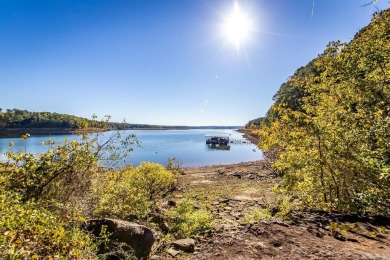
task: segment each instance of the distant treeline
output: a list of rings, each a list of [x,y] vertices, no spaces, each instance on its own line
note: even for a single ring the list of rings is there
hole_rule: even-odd
[[[96,128],[117,129],[202,129],[206,128],[213,129],[240,128],[240,126],[165,126],[159,125],[137,124],[110,122],[100,122],[102,121],[88,119],[71,115],[47,112],[31,112],[26,110],[14,109],[8,109],[4,110],[0,108],[0,128],[5,129],[37,129],[42,128],[70,129]]]
[[[78,117],[71,115],[54,113],[46,112],[31,112],[26,110],[14,109],[8,109],[4,111],[0,107],[0,127],[3,128],[67,128],[74,129],[81,128],[87,126],[90,120],[84,118]]]
[[[259,128],[261,124],[262,120],[263,122],[264,117],[260,117],[249,121],[245,126],[246,130],[247,129]]]

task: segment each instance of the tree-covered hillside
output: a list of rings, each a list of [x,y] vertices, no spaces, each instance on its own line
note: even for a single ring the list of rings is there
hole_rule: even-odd
[[[106,117],[103,122],[92,119],[88,119],[71,115],[47,112],[31,112],[26,110],[14,109],[7,109],[4,111],[0,108],[0,128],[18,129],[39,128],[60,128],[73,129],[103,127],[109,129],[118,129],[151,128],[168,128],[162,126],[154,125],[108,122],[110,118]]]
[[[8,109],[4,112],[0,108],[0,127],[5,128],[65,128],[69,128],[74,129],[81,128],[88,125],[89,120],[71,115],[54,113],[46,112],[31,112],[26,110],[14,109]]]
[[[262,120],[263,122],[264,117],[259,117],[261,118],[257,118],[249,121],[245,126],[246,129],[252,129],[259,128],[261,124]]]
[[[331,42],[325,51],[306,66],[301,68],[282,85],[274,97],[275,102],[267,114],[258,133],[261,141],[260,147],[267,151],[277,151],[278,155],[273,164],[274,169],[285,176],[281,191],[289,196],[289,201],[286,206],[295,204],[299,207],[312,207],[320,209],[337,210],[362,213],[380,213],[389,212],[390,206],[390,59],[390,9],[374,14],[370,24],[358,32],[350,43]]]
[[[123,122],[110,122],[110,117],[106,116],[102,121],[97,121],[96,118],[88,119],[71,115],[46,112],[31,112],[26,110],[14,109],[7,109],[4,111],[0,107],[0,129],[9,129],[13,131],[20,129],[24,130],[34,128],[35,130],[41,128],[48,129],[46,128],[67,129],[95,128],[118,129],[124,130],[125,129],[204,129],[223,129],[230,128],[228,129],[240,128],[240,126],[168,126],[144,124],[135,124]]]
[[[245,128],[259,128],[262,123],[269,125],[273,121],[279,118],[280,116],[279,112],[275,109],[272,108],[281,105],[294,111],[302,111],[302,99],[306,94],[305,89],[301,88],[298,84],[291,79],[295,77],[303,77],[310,74],[315,75],[319,75],[319,73],[314,65],[315,59],[314,59],[305,66],[298,68],[292,77],[286,82],[282,84],[277,92],[273,97],[274,104],[272,106],[266,113],[265,117],[261,117],[250,121],[245,125]]]

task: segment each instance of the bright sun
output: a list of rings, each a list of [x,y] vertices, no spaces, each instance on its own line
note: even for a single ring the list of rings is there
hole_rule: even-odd
[[[252,22],[249,16],[242,12],[239,7],[238,2],[235,2],[233,10],[231,14],[227,16],[223,28],[223,32],[227,39],[235,45],[237,49],[241,47],[244,41],[248,38],[250,33],[252,30]]]

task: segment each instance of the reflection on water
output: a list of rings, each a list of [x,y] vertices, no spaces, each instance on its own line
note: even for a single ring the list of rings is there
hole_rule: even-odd
[[[183,162],[183,167],[202,166],[235,163],[258,160],[262,159],[262,153],[255,145],[251,144],[230,143],[226,145],[212,147],[206,144],[207,139],[205,136],[210,130],[208,129],[197,129],[193,130],[131,130],[125,131],[125,134],[135,134],[137,138],[141,143],[141,147],[134,147],[134,151],[121,164],[129,164],[138,165],[143,161],[150,161],[160,163],[165,165],[169,159],[174,157]],[[47,141],[50,136],[31,136],[27,141],[20,142],[18,138],[0,138],[0,159],[5,159],[4,153],[8,151],[8,145],[11,141],[15,143],[13,150],[26,150],[31,153],[45,153],[50,147],[41,145],[42,141]],[[238,139],[242,138],[242,134],[232,130],[218,130],[212,130],[229,134],[230,139]],[[57,135],[52,137],[55,142],[61,143],[64,138],[73,139],[78,137],[74,135]]]
[[[207,144],[207,145],[209,149],[222,150],[229,151],[230,149],[230,145],[226,145],[212,144]]]

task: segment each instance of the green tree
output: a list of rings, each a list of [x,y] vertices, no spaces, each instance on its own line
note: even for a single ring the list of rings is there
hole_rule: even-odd
[[[259,132],[262,149],[279,149],[279,157],[274,163],[274,168],[284,173],[283,191],[306,206],[323,209],[333,209],[363,213],[386,213],[390,207],[389,193],[390,189],[390,143],[390,91],[389,86],[390,80],[390,9],[379,13],[375,14],[369,26],[361,30],[349,44],[343,44],[339,42],[330,43],[325,52],[312,62],[313,69],[308,73],[296,74],[288,80],[290,86],[299,86],[304,94],[300,99],[298,109],[287,102],[276,102],[272,108],[278,116],[268,125],[264,124]]]

